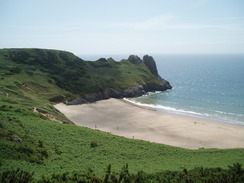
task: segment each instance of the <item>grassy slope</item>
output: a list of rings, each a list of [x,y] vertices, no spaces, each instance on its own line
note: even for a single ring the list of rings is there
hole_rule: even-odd
[[[63,123],[71,123],[66,118],[52,107],[52,103],[47,100],[55,96],[73,97],[76,93],[69,93],[73,89],[78,92],[79,88],[72,88],[74,83],[79,81],[82,88],[90,92],[101,90],[105,87],[109,87],[122,88],[145,82],[157,82],[157,79],[149,74],[147,69],[142,65],[134,65],[125,60],[117,64],[113,60],[93,62],[84,62],[73,55],[68,53],[58,51],[44,51],[43,60],[48,52],[57,56],[58,61],[51,65],[40,64],[30,64],[34,59],[29,56],[24,59],[28,64],[22,64],[23,60],[10,61],[9,50],[0,50],[0,151],[0,172],[6,169],[15,169],[19,167],[28,171],[35,171],[37,177],[70,171],[76,171],[80,172],[93,171],[102,174],[107,165],[111,164],[114,170],[120,170],[122,166],[128,163],[131,171],[135,172],[139,170],[143,170],[147,172],[157,172],[163,170],[177,170],[183,168],[193,168],[198,166],[209,167],[221,167],[226,168],[227,166],[238,162],[244,165],[244,149],[239,149],[219,150],[215,149],[189,150],[146,142],[136,140],[132,140],[93,130],[81,127],[77,127],[71,124],[61,124],[50,121],[48,118],[40,114],[31,111],[35,107],[42,110],[44,114],[48,113]],[[78,75],[81,77],[77,80],[67,80],[72,78],[72,74],[77,74],[77,70],[70,66],[64,60],[69,61],[79,69]],[[40,55],[39,50],[26,50],[32,57]],[[16,138],[21,138],[22,142],[13,142]],[[78,66],[76,62],[80,63],[82,67]],[[97,147],[90,147],[93,143]],[[58,56],[63,53],[62,59]],[[130,79],[132,74],[134,79]],[[55,71],[50,68],[58,69]],[[111,83],[105,82],[111,80]]]
[[[122,166],[128,163],[131,171],[134,172],[140,170],[151,173],[163,170],[178,170],[184,167],[189,169],[200,166],[207,167],[221,167],[226,168],[227,166],[237,162],[244,164],[243,149],[218,150],[214,149],[190,150],[136,140],[131,140],[102,132],[90,130],[86,128],[78,127],[68,124],[60,124],[41,119],[38,114],[32,114],[31,112],[23,110],[19,112],[14,107],[0,112],[3,120],[1,132],[1,148],[0,152],[1,160],[1,170],[6,169],[14,169],[19,168],[29,171],[35,171],[37,176],[63,173],[69,171],[87,172],[92,170],[99,174],[103,173],[106,166],[110,163],[115,171],[120,170]],[[17,136],[21,138],[23,142],[17,143],[10,140]],[[98,145],[93,148],[91,146],[92,142]]]
[[[159,78],[155,77],[144,64],[133,64],[126,60],[120,62],[116,62],[112,59],[101,59],[95,62],[84,61],[71,53],[54,50],[26,49],[18,50],[20,49],[13,49],[11,50],[0,50],[1,60],[5,60],[7,63],[16,66],[12,66],[14,71],[22,71],[21,74],[25,72],[30,75],[34,75],[38,72],[49,77],[50,82],[53,81],[56,85],[65,90],[76,94],[85,93],[97,92],[105,90],[106,88],[123,89],[140,84],[151,83],[158,83],[160,82]]]

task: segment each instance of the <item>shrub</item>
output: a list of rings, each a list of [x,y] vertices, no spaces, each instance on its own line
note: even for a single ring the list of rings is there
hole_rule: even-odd
[[[11,68],[9,71],[14,74],[17,74],[21,72],[21,68],[17,67],[13,67],[15,68]]]
[[[26,71],[27,74],[31,76],[33,76],[35,74],[31,71]]]
[[[91,148],[94,148],[98,146],[98,144],[96,140],[93,140],[90,145]]]
[[[32,181],[33,179],[33,174],[35,173],[31,173],[18,169],[16,170],[7,170],[2,173],[0,177],[0,182],[3,183],[27,183]]]

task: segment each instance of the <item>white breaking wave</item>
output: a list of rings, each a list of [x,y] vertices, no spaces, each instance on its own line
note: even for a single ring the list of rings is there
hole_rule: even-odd
[[[236,119],[230,119],[224,115],[227,114],[225,113],[227,112],[219,111],[213,111],[220,114],[221,116],[213,114],[214,115],[212,115],[205,113],[200,113],[192,111],[190,111],[182,109],[178,109],[171,107],[164,106],[160,105],[146,104],[134,101],[133,99],[123,98],[123,100],[124,100],[135,105],[141,106],[144,107],[151,108],[157,110],[163,110],[163,111],[175,114],[182,115],[190,116],[192,117],[207,118],[211,120],[222,122],[225,122],[233,124],[237,124],[243,126],[243,123],[239,121]],[[244,116],[244,115],[241,114],[237,116]],[[233,114],[231,113],[227,113],[228,114]],[[224,116],[222,116],[223,114]]]
[[[138,102],[135,101],[131,99],[125,98],[122,99],[128,102],[139,106],[152,108],[155,109],[166,110],[164,111],[173,112],[179,114],[189,114],[193,115],[200,116],[210,117],[212,115],[205,113],[200,113],[192,111],[185,110],[181,109],[177,109],[172,107],[163,106],[161,105],[145,104]]]

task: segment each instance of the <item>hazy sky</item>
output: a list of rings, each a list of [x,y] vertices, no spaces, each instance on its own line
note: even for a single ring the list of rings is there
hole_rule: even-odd
[[[0,48],[11,48],[15,47],[60,49],[70,51],[76,54],[145,54],[168,53],[244,53],[244,0],[0,0]]]

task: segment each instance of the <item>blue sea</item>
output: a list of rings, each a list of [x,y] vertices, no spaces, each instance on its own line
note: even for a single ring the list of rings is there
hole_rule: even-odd
[[[130,100],[140,105],[144,105],[152,107],[158,110],[174,113],[176,114],[208,119],[213,120],[244,125],[244,55],[154,55],[154,60],[156,61],[159,73],[165,79],[169,81],[173,88],[174,89],[163,92],[150,93],[142,97],[131,99]]]
[[[228,55],[152,55],[156,62],[159,73],[163,78],[169,81],[173,88],[174,89],[162,92],[151,93],[137,98],[128,99],[132,102],[141,105],[155,108],[157,110],[182,115],[236,124],[244,125],[244,55],[233,55]],[[115,56],[112,58],[120,58],[119,56]]]

